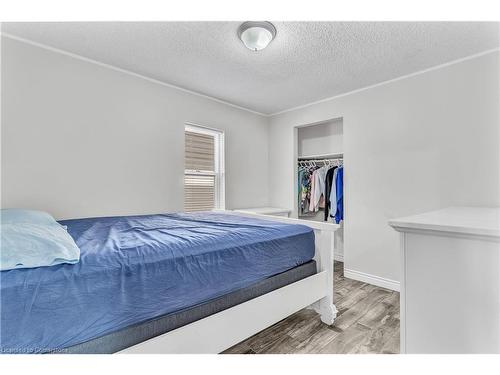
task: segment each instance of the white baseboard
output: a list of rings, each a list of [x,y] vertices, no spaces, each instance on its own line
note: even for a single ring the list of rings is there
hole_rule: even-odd
[[[334,253],[334,260],[340,262],[344,262],[344,258],[343,253]]]
[[[350,269],[344,269],[344,277],[360,281],[377,286],[385,288],[396,291],[400,291],[400,283],[397,281],[377,276],[358,271]]]

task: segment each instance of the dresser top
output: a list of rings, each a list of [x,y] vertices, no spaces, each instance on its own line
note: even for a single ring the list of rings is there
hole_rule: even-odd
[[[389,220],[389,225],[400,231],[406,231],[417,230],[422,231],[445,232],[449,233],[495,237],[500,238],[500,207],[450,207],[440,210],[399,218]]]

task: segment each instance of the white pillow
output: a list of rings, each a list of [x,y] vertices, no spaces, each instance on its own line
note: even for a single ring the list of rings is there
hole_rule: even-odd
[[[0,249],[0,271],[22,268],[31,268],[68,263],[73,264],[78,262],[80,258],[80,250],[68,232],[48,214],[40,211],[20,210],[2,210]]]
[[[41,211],[22,209],[1,209],[1,222],[6,224],[17,223],[24,223],[39,224],[44,225],[57,224],[57,222],[49,213]]]

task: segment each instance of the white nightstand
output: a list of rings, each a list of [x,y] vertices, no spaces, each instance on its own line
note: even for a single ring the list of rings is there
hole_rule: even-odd
[[[273,207],[259,207],[255,208],[245,208],[232,210],[236,212],[249,213],[254,213],[266,215],[276,216],[289,217],[291,213],[292,209],[288,209]]]

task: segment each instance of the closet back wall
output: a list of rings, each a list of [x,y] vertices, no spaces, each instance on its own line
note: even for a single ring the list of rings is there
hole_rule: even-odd
[[[270,164],[274,166],[270,178],[272,206],[294,207],[294,172],[293,127],[343,117],[345,215],[344,254],[346,276],[365,280],[396,289],[399,279],[399,238],[397,233],[386,224],[389,219],[456,205],[500,206],[499,121],[499,52],[494,52],[402,79],[277,115],[271,117],[270,142]]]
[[[326,154],[341,153],[343,152],[343,128],[342,119],[335,119],[325,123],[312,125],[298,128],[298,156],[303,157]]]
[[[226,208],[268,206],[268,123],[265,117],[199,96],[65,55],[2,36],[2,207],[19,207],[46,210],[58,218],[151,213],[183,210],[184,123],[188,121],[225,130],[226,150]]]

